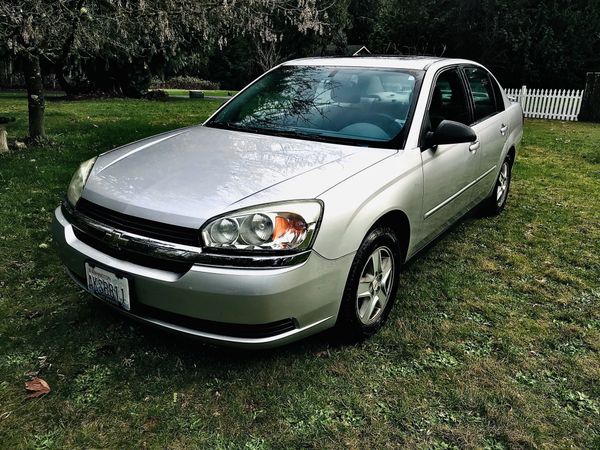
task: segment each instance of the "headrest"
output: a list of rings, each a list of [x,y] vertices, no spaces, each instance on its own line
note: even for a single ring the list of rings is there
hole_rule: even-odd
[[[334,82],[331,93],[331,99],[336,102],[345,103],[356,103],[360,102],[360,93],[356,84],[350,81],[340,81],[338,82]]]

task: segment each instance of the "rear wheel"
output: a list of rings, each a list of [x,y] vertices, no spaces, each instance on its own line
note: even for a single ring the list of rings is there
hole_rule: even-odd
[[[346,285],[336,326],[338,333],[347,340],[356,341],[361,340],[375,333],[385,322],[393,305],[398,287],[399,267],[401,263],[400,243],[394,231],[385,225],[372,230],[363,241],[354,259]]]
[[[501,166],[497,180],[491,195],[482,203],[483,211],[486,215],[493,216],[500,214],[504,208],[506,204],[510,187],[512,172],[512,159],[510,155],[506,157]]]

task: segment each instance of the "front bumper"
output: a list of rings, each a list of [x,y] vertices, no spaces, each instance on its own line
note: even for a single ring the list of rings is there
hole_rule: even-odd
[[[354,254],[335,260],[328,260],[313,251],[308,259],[300,265],[278,268],[229,268],[195,264],[184,273],[175,273],[121,260],[100,251],[76,238],[73,228],[59,207],[55,212],[53,223],[53,235],[61,258],[73,279],[85,290],[85,262],[105,267],[129,278],[132,286],[132,311],[118,311],[137,320],[218,344],[242,347],[259,348],[279,346],[332,327],[335,323],[346,280]]]

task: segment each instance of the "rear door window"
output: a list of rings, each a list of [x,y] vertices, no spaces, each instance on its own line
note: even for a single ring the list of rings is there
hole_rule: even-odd
[[[464,69],[469,84],[474,107],[474,122],[479,122],[503,109],[503,103],[496,105],[496,97],[491,79],[489,75],[484,69],[476,67],[468,67]]]

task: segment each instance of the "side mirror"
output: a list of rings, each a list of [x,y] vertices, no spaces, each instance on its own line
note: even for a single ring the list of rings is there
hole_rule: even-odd
[[[423,148],[432,148],[441,145],[476,142],[477,138],[476,134],[472,128],[468,126],[458,122],[447,120],[442,120],[434,132],[427,132],[423,140]]]

